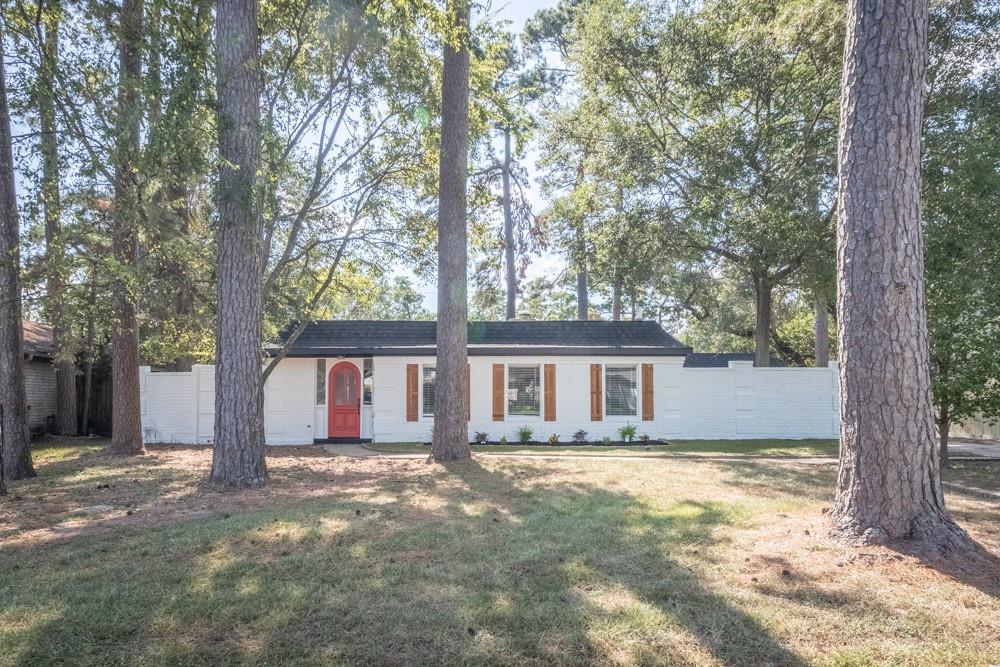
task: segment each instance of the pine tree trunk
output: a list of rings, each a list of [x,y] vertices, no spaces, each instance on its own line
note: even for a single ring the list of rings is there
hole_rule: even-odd
[[[244,488],[263,487],[267,480],[263,410],[263,390],[261,350],[262,330],[263,228],[257,177],[261,156],[259,95],[260,87],[258,4],[256,0],[219,0],[216,13],[216,30],[219,146],[221,162],[218,187],[219,217],[217,270],[218,300],[215,384],[216,393],[213,462],[209,481],[226,486]]]
[[[84,389],[80,431],[82,435],[86,436],[90,435],[90,414],[92,398],[93,378],[93,369],[95,334],[96,288],[94,270],[91,268],[90,277],[91,284],[89,292],[88,311],[85,341]]]
[[[815,363],[817,367],[828,367],[829,363],[829,327],[826,295],[821,291],[817,290],[815,295],[814,304],[814,333]]]
[[[770,360],[770,331],[772,308],[772,286],[766,276],[758,272],[753,275],[753,283],[755,298],[755,357],[754,366],[759,367],[768,367]]]
[[[589,320],[589,305],[588,282],[588,276],[586,270],[581,270],[577,272],[577,316],[578,320],[585,321]]]
[[[3,64],[4,50],[0,39],[0,491],[4,491],[4,481],[28,478],[35,475],[32,463],[28,435],[23,362],[19,237],[19,223],[16,198],[11,138],[11,129],[6,90],[6,72]]]
[[[440,196],[438,219],[438,295],[436,401],[432,448],[432,456],[439,461],[470,457],[467,416],[468,398],[466,393],[467,357],[467,209],[469,69],[470,59],[468,48],[469,0],[448,0],[447,6],[451,21],[451,31],[444,48],[442,91],[442,129],[439,184]]]
[[[934,446],[934,418],[930,382],[924,286],[920,198],[920,170],[922,95],[927,33],[927,5],[922,2],[865,2],[849,0],[839,148],[838,237],[838,327],[841,394],[841,451],[837,493],[832,516],[838,534],[855,541],[874,544],[907,539],[932,552],[954,547],[967,550],[972,542],[947,518]]]
[[[74,437],[78,432],[76,380],[77,371],[72,348],[69,344],[69,329],[66,310],[66,275],[64,241],[62,237],[58,141],[56,115],[53,94],[58,57],[58,8],[50,1],[48,7],[50,14],[45,26],[42,50],[43,62],[40,70],[37,93],[41,134],[40,147],[42,162],[42,191],[47,272],[46,291],[46,309],[52,326],[56,361],[56,433]]]
[[[620,282],[616,276],[612,289],[612,321],[621,321],[622,301],[622,291]]]
[[[938,433],[939,439],[939,462],[942,469],[948,467],[950,462],[948,449],[950,433],[950,427],[951,421],[948,408],[946,406],[942,408],[937,420]]]
[[[113,390],[111,451],[120,454],[144,454],[141,420],[139,374],[139,346],[136,307],[139,220],[140,216],[139,188],[136,179],[139,157],[140,126],[142,117],[140,95],[142,70],[141,57],[143,9],[142,0],[123,0],[121,11],[119,58],[119,83],[116,136],[115,197],[112,230],[112,246],[120,270],[112,286],[115,321],[112,330],[112,386]]]
[[[515,249],[512,210],[510,172],[511,168],[511,141],[510,128],[504,128],[505,155],[502,175],[503,187],[504,230],[505,248],[506,286],[506,320],[512,320],[516,318],[516,297],[517,281],[515,261]]]

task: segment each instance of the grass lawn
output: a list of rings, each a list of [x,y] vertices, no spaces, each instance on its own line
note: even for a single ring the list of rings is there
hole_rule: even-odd
[[[831,503],[834,466],[772,461],[513,459],[490,457],[445,466],[412,459],[327,457],[319,448],[281,448],[269,458],[270,486],[262,491],[220,493],[203,485],[212,454],[207,448],[155,448],[148,457],[113,458],[93,447],[54,447],[35,451],[39,478],[12,484],[9,497],[0,500],[0,664],[192,664],[398,664],[989,665],[1000,657],[1000,597],[992,573],[956,578],[912,558],[883,548],[853,548],[828,540],[823,511]],[[957,519],[984,545],[1000,553],[998,504],[970,495],[949,493],[948,501]]]
[[[818,457],[838,455],[838,441],[833,439],[775,440],[683,440],[671,441],[669,445],[644,445],[640,443],[625,447],[592,445],[578,446],[563,444],[555,446],[541,445],[472,445],[473,451],[485,453],[502,453],[560,455],[623,455],[659,457],[668,456],[721,456]],[[373,443],[365,446],[376,451],[388,453],[429,453],[429,446],[417,443]]]

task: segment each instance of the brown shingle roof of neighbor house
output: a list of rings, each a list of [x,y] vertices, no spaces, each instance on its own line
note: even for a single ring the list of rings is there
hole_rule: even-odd
[[[691,352],[691,348],[683,345],[653,321],[535,321],[513,320],[509,321],[470,321],[469,326],[469,355],[589,355],[683,356]],[[368,355],[434,355],[436,345],[436,321],[379,321],[327,320],[311,322],[290,348],[289,356],[298,357]],[[284,341],[295,326],[290,326],[280,337]]]
[[[40,357],[51,358],[55,353],[54,344],[53,331],[51,325],[29,321],[22,321],[23,346],[22,347],[24,353],[35,357]]]

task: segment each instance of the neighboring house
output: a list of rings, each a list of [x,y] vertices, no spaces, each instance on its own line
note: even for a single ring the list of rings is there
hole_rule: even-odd
[[[25,320],[22,324],[26,399],[28,410],[28,426],[32,434],[53,431],[57,406],[55,368],[53,362],[55,352],[52,329],[50,325]]]
[[[486,432],[491,440],[516,441],[520,427],[531,428],[534,440],[545,440],[554,433],[567,443],[577,430],[586,430],[589,440],[618,439],[618,430],[629,423],[652,438],[835,437],[837,430],[836,368],[754,368],[751,362],[727,361],[727,367],[685,368],[685,359],[694,353],[653,322],[559,321],[513,321],[469,323],[469,432]],[[308,326],[270,377],[265,388],[265,427],[269,444],[300,444],[318,441],[429,441],[436,407],[435,322],[420,321],[318,321]],[[144,367],[141,377],[145,436],[149,442],[211,442],[214,420],[214,366],[196,366],[191,373],[158,373]]]

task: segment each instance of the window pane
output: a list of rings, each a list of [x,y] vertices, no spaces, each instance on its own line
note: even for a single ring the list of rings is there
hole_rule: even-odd
[[[373,395],[373,360],[369,358],[363,359],[363,401],[364,405],[372,405]]]
[[[356,404],[357,398],[357,390],[355,374],[351,369],[343,369],[336,372],[335,377],[335,404],[339,406],[352,406]]]
[[[637,374],[636,367],[632,366],[619,367],[609,366],[605,368],[606,410],[608,416],[635,416],[637,412]]]
[[[423,369],[423,416],[433,416],[435,411],[435,402],[436,368],[424,366]]]
[[[316,405],[322,405],[326,403],[326,359],[317,359],[316,366]]]
[[[508,415],[535,416],[540,415],[540,401],[541,387],[539,366],[508,366]]]

